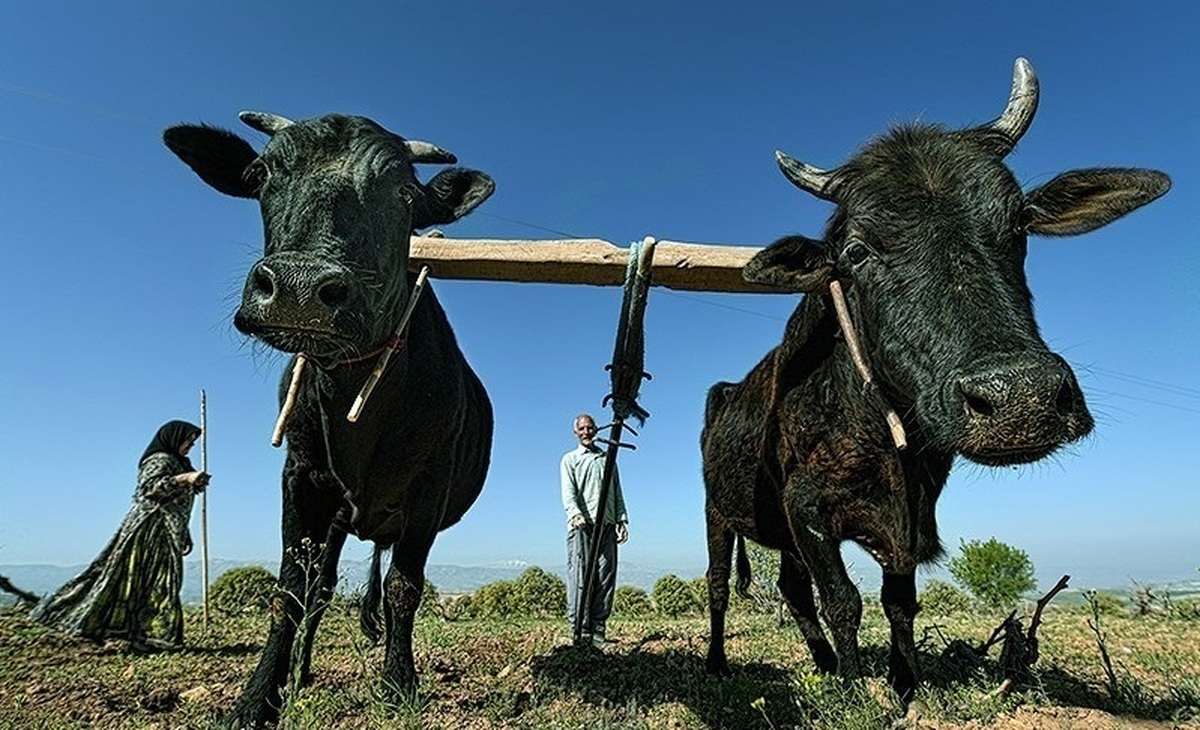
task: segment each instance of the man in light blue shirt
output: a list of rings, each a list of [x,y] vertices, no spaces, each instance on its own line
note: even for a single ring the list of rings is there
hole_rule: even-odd
[[[582,628],[584,636],[597,645],[614,643],[605,637],[606,623],[611,611],[616,585],[617,559],[617,545],[628,540],[627,517],[618,473],[615,468],[605,509],[601,512],[599,503],[606,453],[595,444],[597,430],[593,416],[585,413],[575,417],[573,431],[580,445],[563,456],[560,465],[561,495],[568,526],[567,594],[569,624],[574,627],[578,610],[584,610]],[[580,608],[590,549],[589,538],[598,514],[603,514],[598,568],[589,607]]]

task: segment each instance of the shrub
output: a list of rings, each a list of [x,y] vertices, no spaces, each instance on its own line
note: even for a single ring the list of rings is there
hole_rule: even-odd
[[[781,553],[764,547],[747,539],[745,544],[747,556],[751,569],[751,583],[748,590],[754,611],[761,613],[778,613],[783,599],[777,581],[780,571]],[[735,569],[733,577],[735,584],[737,578]],[[740,598],[734,590],[733,595]]]
[[[659,612],[671,617],[675,617],[701,611],[701,606],[697,600],[692,586],[677,576],[670,574],[661,578],[655,583],[652,593],[653,601]]]
[[[643,589],[626,585],[616,587],[614,599],[614,613],[624,616],[637,617],[649,615],[653,612],[653,605],[648,594]]]
[[[209,607],[216,612],[227,615],[258,612],[267,608],[278,587],[277,580],[271,572],[260,566],[245,566],[231,569],[222,574],[212,585],[209,592]]]
[[[441,597],[438,590],[432,581],[425,579],[423,587],[421,600],[417,612],[418,616],[442,615]]]
[[[949,561],[949,570],[954,579],[968,590],[976,599],[989,608],[1010,609],[1016,606],[1022,594],[1036,587],[1032,562],[1025,552],[992,538],[985,542],[974,540],[961,542],[960,554]]]
[[[697,608],[700,613],[706,613],[709,605],[707,577],[702,576],[692,580],[688,584],[694,596]]]
[[[562,617],[566,615],[566,586],[564,581],[557,576],[549,574],[540,567],[531,566],[514,582],[511,598],[513,611],[526,615],[544,617]]]
[[[472,596],[470,602],[470,615],[477,617],[494,617],[511,615],[514,611],[514,598],[515,586],[514,582],[501,580],[480,587]]]
[[[936,579],[930,579],[925,585],[918,597],[922,612],[926,614],[941,616],[946,616],[967,611],[971,608],[971,597],[960,589],[944,581]]]
[[[1090,593],[1090,600],[1094,605],[1094,610],[1098,612],[1102,615],[1113,616],[1119,616],[1127,614],[1125,603],[1119,596],[1114,593],[1107,591],[1096,591]]]
[[[463,594],[446,597],[442,603],[442,617],[449,621],[455,621],[473,615],[472,598],[471,594]]]

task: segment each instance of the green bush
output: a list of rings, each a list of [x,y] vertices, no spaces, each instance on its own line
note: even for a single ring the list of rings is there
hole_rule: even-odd
[[[470,602],[470,615],[477,617],[492,617],[507,616],[515,613],[515,603],[514,599],[515,587],[514,582],[501,580],[480,587],[472,596]]]
[[[471,594],[463,594],[446,597],[442,603],[442,617],[449,621],[454,621],[474,615],[473,611]]]
[[[278,587],[277,580],[271,572],[260,566],[245,566],[231,569],[222,574],[212,585],[209,592],[209,603],[212,610],[220,614],[230,615],[259,612],[267,608]]]
[[[762,546],[750,540],[746,540],[745,544],[747,557],[751,567],[751,581],[748,591],[750,595],[749,603],[752,610],[758,613],[777,613],[783,600],[777,581],[780,572],[781,554],[777,551]],[[734,602],[746,601],[733,590]],[[734,586],[736,586],[736,566],[732,578]]]
[[[985,542],[974,540],[961,542],[960,555],[950,559],[948,567],[951,575],[982,604],[990,608],[1007,610],[1016,606],[1022,595],[1036,587],[1033,564],[1025,552],[992,538]]]
[[[1120,616],[1127,615],[1125,601],[1119,596],[1114,593],[1107,591],[1094,591],[1085,594],[1089,601],[1095,604],[1095,608],[1101,615],[1114,616]]]
[[[706,613],[709,605],[707,578],[703,576],[691,580],[688,584],[692,592],[695,599],[698,611],[702,613]]]
[[[643,589],[627,585],[617,586],[614,597],[614,613],[628,617],[641,617],[653,613],[653,605],[648,594]]]
[[[532,566],[522,573],[513,585],[512,596],[512,610],[523,615],[543,617],[562,617],[566,615],[566,603],[567,599],[565,582],[557,576],[549,574],[540,567]]]
[[[971,608],[972,600],[970,596],[960,589],[944,581],[936,579],[930,579],[917,598],[923,614],[941,616],[946,616],[967,611]]]
[[[692,586],[677,576],[670,574],[661,578],[655,583],[652,593],[653,602],[659,612],[671,617],[675,617],[700,612],[701,606],[697,600]]]
[[[442,615],[442,610],[440,593],[432,581],[425,579],[423,587],[421,600],[417,612],[418,616],[429,616]]]

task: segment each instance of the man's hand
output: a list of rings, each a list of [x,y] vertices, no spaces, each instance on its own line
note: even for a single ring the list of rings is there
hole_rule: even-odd
[[[570,528],[574,529],[582,527],[586,525],[586,521],[585,517],[581,514],[575,514],[570,518],[569,523]]]
[[[627,523],[618,523],[616,526],[616,542],[619,544],[626,542],[629,536]]]

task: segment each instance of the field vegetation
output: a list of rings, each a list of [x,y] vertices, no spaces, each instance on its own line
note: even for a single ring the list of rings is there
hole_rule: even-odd
[[[704,672],[708,625],[700,597],[686,594],[704,583],[665,577],[651,594],[623,586],[608,634],[618,642],[612,649],[574,648],[559,607],[565,596],[553,577],[537,570],[506,586],[489,585],[472,595],[447,595],[428,588],[415,633],[416,660],[423,684],[415,700],[397,705],[382,701],[378,687],[383,648],[370,645],[358,631],[356,602],[339,597],[329,609],[316,640],[312,684],[286,694],[281,725],[286,728],[829,728],[1149,728],[1200,727],[1200,607],[1192,600],[1151,595],[1145,604],[1107,593],[1054,601],[1042,616],[1038,662],[1010,692],[996,692],[1003,680],[999,643],[982,657],[971,649],[985,643],[1008,612],[983,608],[950,585],[934,585],[917,620],[925,682],[910,707],[901,706],[885,684],[889,627],[878,604],[868,599],[861,634],[870,677],[858,683],[814,673],[802,641],[769,598],[737,599],[728,623],[728,652],[734,676],[719,680]],[[267,629],[266,610],[213,612],[206,631],[199,610],[188,610],[185,650],[141,655],[119,641],[100,645],[55,634],[30,621],[21,608],[0,609],[0,728],[211,728],[236,700],[258,657]],[[1028,616],[1031,606],[1021,605],[1017,616]]]

